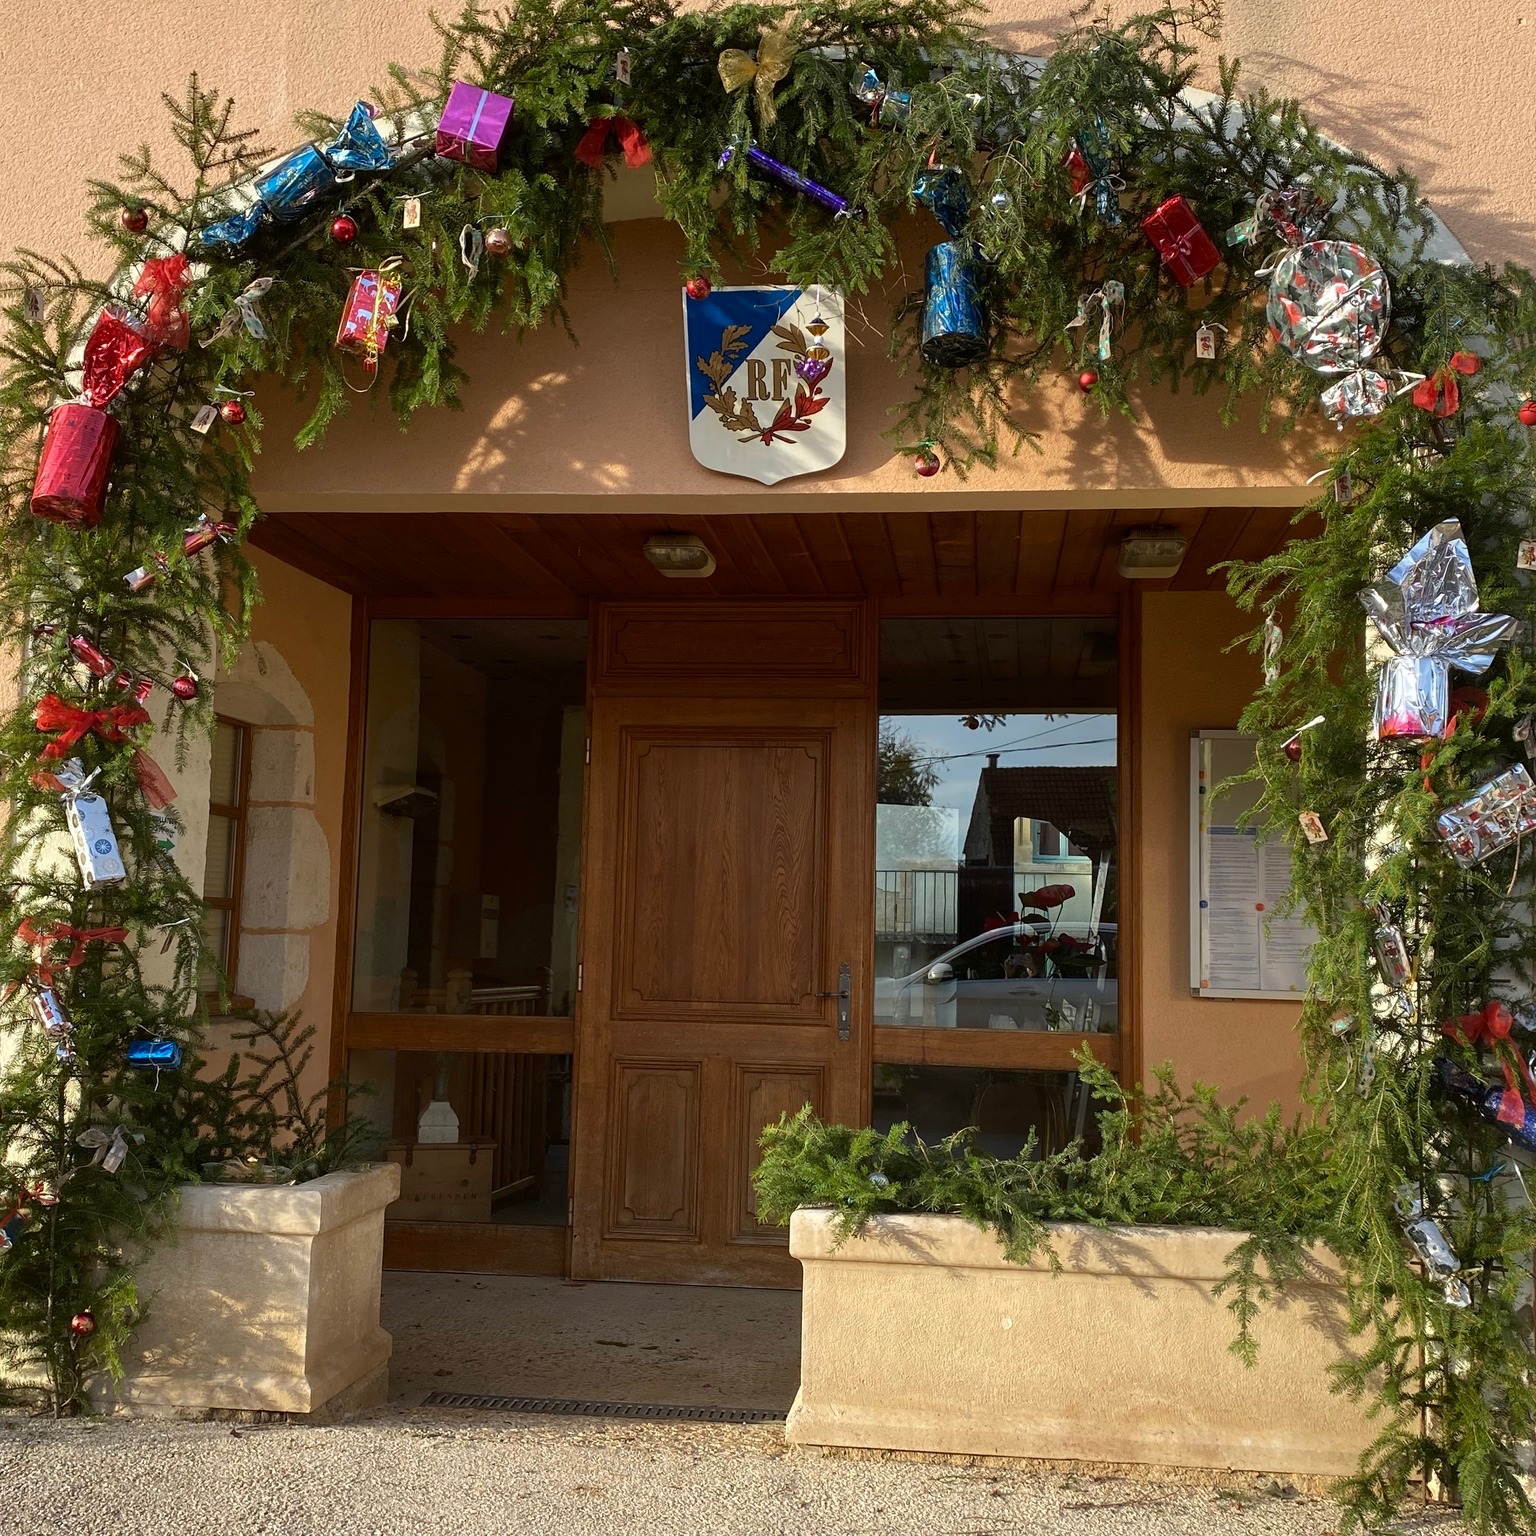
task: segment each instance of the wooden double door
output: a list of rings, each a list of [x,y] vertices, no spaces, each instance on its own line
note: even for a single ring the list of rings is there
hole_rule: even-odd
[[[799,1278],[783,1229],[758,1222],[751,1186],[761,1128],[809,1102],[826,1118],[861,1124],[867,1117],[870,1062],[874,707],[865,618],[860,605],[634,605],[600,610],[594,634],[587,817],[582,860],[582,978],[577,1007],[572,1276],[708,1284],[795,1285]]]

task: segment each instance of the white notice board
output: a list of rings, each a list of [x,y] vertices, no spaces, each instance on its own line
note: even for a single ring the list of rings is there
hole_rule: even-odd
[[[1223,998],[1270,998],[1303,993],[1306,986],[1306,958],[1316,933],[1309,923],[1276,915],[1290,886],[1290,848],[1279,839],[1260,840],[1251,816],[1262,790],[1257,783],[1238,785],[1215,797],[1213,789],[1254,764],[1254,738],[1233,730],[1205,730],[1192,733],[1190,785],[1191,870],[1190,986],[1196,996]]]

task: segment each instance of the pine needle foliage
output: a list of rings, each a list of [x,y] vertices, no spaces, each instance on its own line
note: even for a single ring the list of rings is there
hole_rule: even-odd
[[[1042,1253],[1059,1268],[1047,1224],[1213,1226],[1242,1230],[1223,1286],[1236,1327],[1232,1350],[1251,1364],[1257,1349],[1251,1326],[1272,1286],[1313,1273],[1317,1262],[1308,1247],[1332,1239],[1335,1207],[1315,1170],[1326,1161],[1328,1132],[1315,1121],[1284,1123],[1277,1105],[1261,1116],[1245,1116],[1246,1101],[1223,1105],[1214,1089],[1203,1084],[1181,1093],[1169,1067],[1157,1070],[1151,1091],[1128,1090],[1084,1048],[1076,1063],[1097,1104],[1101,1149],[1089,1157],[1078,1142],[1044,1155],[1033,1135],[1017,1156],[1003,1159],[977,1151],[974,1129],[963,1129],[934,1146],[925,1143],[903,1122],[884,1132],[825,1124],[807,1107],[763,1130],[763,1157],[754,1178],[760,1218],[785,1224],[799,1206],[831,1207],[843,1236],[855,1235],[877,1214],[900,1212],[956,1214],[998,1235],[1009,1258],[1022,1264]]]
[[[1437,846],[1434,814],[1521,752],[1514,730],[1536,707],[1531,598],[1513,558],[1533,513],[1530,447],[1512,405],[1536,394],[1536,286],[1529,273],[1441,261],[1434,222],[1409,175],[1372,165],[1319,134],[1297,103],[1243,88],[1238,64],[1218,57],[1210,96],[1191,93],[1218,34],[1219,12],[1200,0],[1119,21],[1079,12],[1047,58],[1023,61],[988,48],[972,0],[836,0],[682,8],[672,0],[524,0],[440,18],[436,60],[392,72],[372,93],[397,149],[392,171],[359,175],[298,224],[267,225],[238,253],[201,258],[187,303],[195,344],[161,356],[111,407],[123,427],[106,515],[86,533],[30,517],[29,490],[49,409],[75,393],[81,339],[102,304],[125,299],[140,260],[192,249],[194,232],[239,205],[274,152],[198,79],[165,103],[182,162],[171,172],[141,148],[89,192],[109,281],[41,252],[19,251],[0,268],[0,641],[16,664],[19,703],[0,720],[0,986],[26,981],[39,957],[14,936],[21,921],[128,929],[124,944],[94,944],[54,981],[74,1022],[78,1058],[65,1069],[13,991],[0,1064],[0,1197],[29,1191],[28,1218],[0,1265],[0,1341],[47,1376],[55,1412],[83,1405],[91,1372],[114,1373],[137,1306],[127,1253],[166,1222],[172,1191],[214,1151],[300,1142],[303,1162],[324,1166],[318,1102],[288,1097],[308,1040],[290,1020],[222,1077],[128,1071],[123,1047],[144,1035],[194,1044],[202,1011],[200,901],[164,850],[134,764],[139,742],[86,734],[77,752],[107,798],[131,874],[127,884],[88,895],[59,847],[63,806],[38,783],[34,704],[47,692],[92,709],[121,696],[74,665],[67,641],[83,634],[130,674],[160,683],[242,643],[257,591],[239,544],[258,514],[248,485],[262,420],[197,435],[193,411],[256,374],[281,375],[310,405],[297,445],[315,444],[368,383],[399,419],[459,403],[458,335],[569,322],[566,285],[580,260],[613,258],[601,223],[605,178],[571,154],[592,121],[622,114],[641,124],[653,148],[661,208],[680,231],[680,278],[737,265],[795,284],[839,287],[863,310],[896,294],[889,346],[914,383],[889,433],[901,449],[936,448],[957,473],[1031,443],[1031,386],[1092,366],[1098,409],[1132,414],[1149,387],[1216,395],[1229,422],[1246,400],[1262,426],[1282,432],[1315,407],[1319,378],[1270,343],[1263,311],[1270,247],[1233,244],[1217,273],[1187,289],[1171,280],[1138,225],[1164,198],[1182,193],[1218,242],[1268,192],[1304,184],[1332,208],[1327,233],[1360,241],[1387,266],[1395,304],[1385,361],[1402,372],[1434,373],[1465,348],[1484,357],[1458,414],[1440,421],[1402,399],[1340,443],[1350,489],[1308,508],[1305,538],[1230,577],[1237,600],[1285,625],[1278,667],[1243,719],[1260,738],[1261,814],[1292,841],[1295,903],[1319,929],[1303,1026],[1311,1096],[1306,1120],[1245,1119],[1204,1088],[1183,1096],[1168,1079],[1133,1099],[1085,1062],[1107,1104],[1102,1153],[987,1160],[963,1136],[938,1148],[800,1119],[772,1131],[759,1187],[767,1215],[824,1200],[854,1224],[880,1209],[955,1210],[998,1230],[1016,1257],[1036,1249],[1047,1221],[1197,1223],[1252,1233],[1234,1255],[1230,1300],[1243,1353],[1265,1288],[1301,1273],[1313,1242],[1342,1256],[1367,1350],[1341,1367],[1341,1386],[1383,1404],[1383,1433],[1348,1490],[1352,1520],[1379,1523],[1426,1472],[1458,1494],[1468,1523],[1484,1533],[1530,1528],[1515,1452],[1536,1430],[1529,1338],[1515,1308],[1536,1222],[1495,1168],[1504,1139],[1433,1097],[1430,1064],[1447,1046],[1439,1025],[1491,997],[1528,998],[1530,942],[1517,849],[1463,874]],[[1461,517],[1489,608],[1528,620],[1487,679],[1487,708],[1424,757],[1369,742],[1375,661],[1364,651],[1358,593],[1418,535],[1449,515]],[[963,179],[992,337],[985,361],[952,373],[920,359],[921,293],[905,274],[901,227],[941,234],[912,196],[923,170],[948,166]],[[371,382],[331,344],[353,273],[396,258],[408,275],[407,317]],[[455,78],[515,96],[516,125],[495,174],[433,156],[430,129]],[[1405,1184],[1427,1202],[1474,1273],[1475,1306],[1458,1311],[1410,1263],[1394,1201]],[[724,92],[716,58],[788,23],[799,48],[768,123],[752,91]],[[1369,962],[1377,904],[1405,928],[1417,959],[1410,1012],[1389,1008]],[[749,140],[849,199],[856,216],[838,217],[720,152]],[[896,126],[873,126],[851,83],[867,67],[911,102]],[[179,744],[212,727],[207,697],[175,704],[159,689],[155,724]],[[1090,145],[1116,197],[1075,199],[1064,158],[1073,141]],[[235,537],[192,560],[180,535],[200,512],[235,527]],[[1079,307],[1109,282],[1125,293],[1105,348]],[[512,250],[473,267],[461,255],[464,230],[506,229]],[[81,1148],[116,1125],[130,1133],[126,1163],[110,1175]],[[259,278],[261,330],[219,326]],[[161,550],[166,574],[136,597],[122,578]],[[1327,716],[1293,767],[1280,743],[1315,713]],[[351,103],[332,103],[299,126],[328,140]],[[333,244],[327,227],[343,211],[358,221],[355,244]],[[1305,843],[1297,808],[1321,815],[1330,841]],[[1381,1067],[1362,1093],[1359,1066],[1369,1032]],[[98,1331],[82,1346],[68,1319],[88,1306]],[[1222,336],[1214,360],[1195,353],[1202,325]],[[402,228],[404,198],[421,198],[420,228]],[[144,237],[119,221],[130,206],[149,214]]]

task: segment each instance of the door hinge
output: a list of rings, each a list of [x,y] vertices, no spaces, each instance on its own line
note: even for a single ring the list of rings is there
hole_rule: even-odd
[[[576,986],[576,992],[581,993],[583,985],[583,972],[584,968],[583,963],[579,962],[577,967]]]
[[[589,765],[591,761],[591,739],[589,735],[585,740],[585,763]]]
[[[568,1197],[567,1212],[567,1226],[574,1225],[574,1197]]]

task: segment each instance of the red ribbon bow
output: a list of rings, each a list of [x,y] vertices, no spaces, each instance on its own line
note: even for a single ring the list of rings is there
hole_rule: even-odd
[[[192,282],[191,264],[185,254],[177,253],[167,257],[146,260],[133,289],[134,297],[148,297],[145,332],[157,345],[184,351],[190,339],[189,317],[181,306],[183,297]]]
[[[1461,1016],[1441,1026],[1446,1037],[1464,1046],[1491,1049],[1496,1056],[1503,1075],[1505,1085],[1497,1115],[1499,1121],[1516,1127],[1524,1124],[1525,1104],[1520,1091],[1519,1079],[1523,1078],[1532,1102],[1536,1105],[1536,1083],[1529,1066],[1519,1052],[1509,1043],[1514,1020],[1507,1006],[1499,1001],[1490,1001],[1480,1012]]]
[[[1460,405],[1460,392],[1457,375],[1472,376],[1480,370],[1481,362],[1477,355],[1466,351],[1457,351],[1447,364],[1419,383],[1413,391],[1412,398],[1414,405],[1431,413],[1438,418],[1448,417],[1456,413]]]
[[[610,131],[615,133],[626,164],[632,168],[641,167],[652,160],[652,151],[642,129],[634,121],[623,115],[614,115],[609,117],[599,117],[592,121],[573,151],[574,159],[595,169],[601,169]]]
[[[87,945],[92,942],[122,943],[128,936],[128,929],[121,927],[76,928],[62,921],[45,928],[38,928],[30,917],[23,919],[17,930],[17,937],[24,944],[46,950],[68,940],[73,944],[67,957],[60,966],[46,961],[39,965],[38,973],[45,985],[50,985],[54,971],[75,968],[83,962]]]
[[[142,706],[121,704],[98,710],[84,709],[66,703],[50,692],[37,703],[34,719],[38,730],[57,733],[56,737],[42,749],[39,756],[42,761],[57,761],[67,756],[71,749],[89,732],[95,732],[105,741],[116,744],[124,741],[128,730],[136,726],[150,723],[151,716]]]

